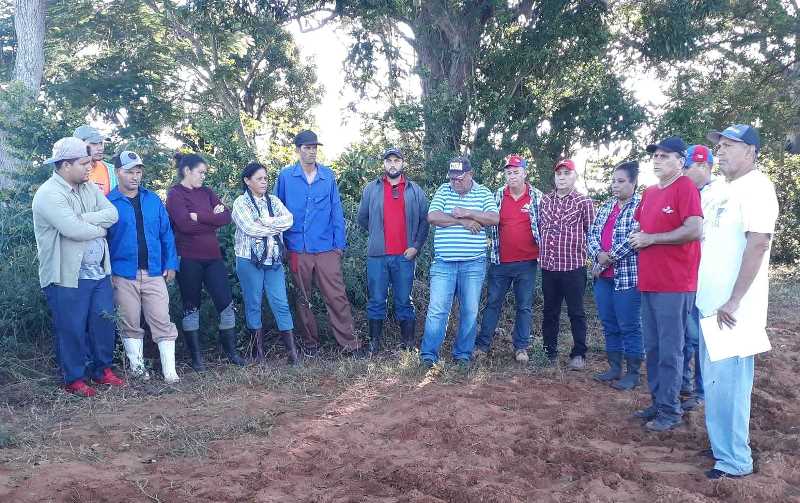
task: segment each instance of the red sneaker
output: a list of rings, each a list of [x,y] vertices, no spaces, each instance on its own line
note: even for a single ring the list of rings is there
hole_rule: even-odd
[[[120,378],[114,374],[110,368],[104,369],[102,377],[98,379],[93,377],[93,382],[100,384],[104,384],[114,386],[125,386],[125,382]]]
[[[83,380],[78,380],[74,382],[65,386],[64,388],[66,392],[80,396],[85,397],[92,397],[96,395],[96,391],[85,383]]]

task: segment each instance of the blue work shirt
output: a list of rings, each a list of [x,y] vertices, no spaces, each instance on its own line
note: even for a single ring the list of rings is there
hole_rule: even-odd
[[[318,164],[316,175],[312,183],[308,183],[300,163],[296,163],[283,168],[277,178],[273,192],[284,204],[294,217],[293,227],[284,232],[284,241],[288,250],[296,252],[317,253],[326,252],[335,249],[344,249],[346,245],[346,235],[343,209],[334,172],[328,167]]]
[[[161,200],[155,193],[140,187],[139,194],[143,220],[144,232],[148,255],[148,263],[146,268],[138,264],[138,244],[135,211],[133,205],[118,188],[109,193],[107,197],[116,208],[119,214],[119,220],[108,231],[107,237],[110,254],[112,274],[129,279],[135,279],[139,269],[146,269],[149,276],[162,275],[165,270],[178,270],[178,260],[174,237],[167,212]]]

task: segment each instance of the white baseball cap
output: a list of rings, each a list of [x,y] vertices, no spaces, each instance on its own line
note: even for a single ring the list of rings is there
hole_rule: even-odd
[[[88,156],[88,145],[81,139],[74,137],[66,137],[59,140],[53,145],[52,157],[44,161],[44,164],[50,164],[65,160],[83,158]]]
[[[116,169],[128,170],[138,166],[145,166],[142,160],[138,154],[132,151],[122,151],[119,155],[119,166],[114,166],[118,168]]]

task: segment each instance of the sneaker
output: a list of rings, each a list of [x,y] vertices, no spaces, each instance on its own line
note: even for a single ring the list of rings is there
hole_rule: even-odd
[[[125,382],[120,378],[114,374],[114,372],[109,368],[105,368],[100,378],[93,378],[93,381],[98,384],[103,384],[113,386],[125,386]]]
[[[66,392],[77,395],[83,397],[92,397],[96,395],[96,391],[85,383],[83,380],[78,380],[65,386],[64,388]]]
[[[709,480],[717,480],[726,478],[735,479],[739,479],[751,474],[734,475],[714,468],[710,470],[704,472],[706,476]]]
[[[634,412],[633,416],[639,419],[648,420],[648,421],[654,419],[658,413],[657,408],[653,405],[648,407]]]
[[[568,364],[568,370],[582,370],[586,367],[585,357],[578,355],[571,358]]]
[[[687,412],[695,410],[703,404],[703,399],[696,396],[692,396],[681,402],[681,406],[682,410]]]
[[[528,363],[529,361],[529,357],[527,351],[528,350],[520,349],[515,351],[515,360],[519,363]]]
[[[653,419],[645,424],[645,428],[649,431],[656,432],[664,432],[676,428],[682,424],[682,420],[679,418],[672,418],[662,414],[659,414]]]

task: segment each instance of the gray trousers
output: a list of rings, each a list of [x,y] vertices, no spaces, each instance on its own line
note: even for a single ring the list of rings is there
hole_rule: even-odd
[[[679,397],[683,373],[683,356],[685,331],[695,299],[695,292],[642,292],[641,307],[642,327],[646,356],[647,379],[653,402],[659,413],[678,419],[682,414]]]

